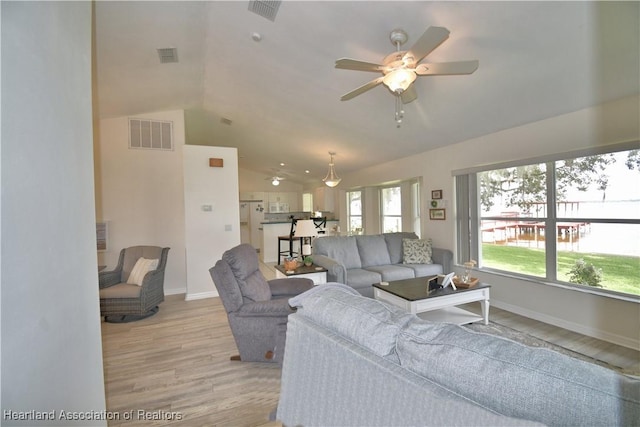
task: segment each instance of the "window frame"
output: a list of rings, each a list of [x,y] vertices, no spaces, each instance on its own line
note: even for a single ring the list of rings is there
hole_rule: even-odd
[[[402,187],[401,183],[399,183],[394,185],[382,186],[378,188],[379,199],[380,219],[380,232],[385,233],[386,231],[384,230],[385,218],[399,218],[399,230],[397,231],[402,231],[403,227],[403,216],[402,214],[403,210],[402,199],[403,201],[402,192]],[[385,214],[384,201],[383,193],[385,190],[394,189],[394,188],[398,190],[399,195],[400,199],[400,213],[392,215]]]
[[[419,238],[421,235],[421,195],[421,186],[419,180],[415,180],[410,182],[411,194],[412,226],[414,232]]]
[[[557,266],[558,247],[557,242],[557,224],[562,222],[602,224],[625,224],[640,225],[640,218],[633,219],[604,217],[598,218],[587,218],[559,216],[556,207],[556,162],[589,156],[615,153],[623,151],[638,150],[639,140],[625,143],[599,147],[530,159],[524,159],[517,162],[510,162],[454,171],[456,198],[456,257],[459,264],[470,259],[479,260],[478,268],[488,272],[534,280],[539,283],[564,286],[574,290],[586,291],[605,296],[637,300],[640,296],[610,289],[592,287],[559,280]],[[482,216],[477,174],[481,172],[510,168],[517,166],[546,164],[546,188],[545,243],[545,277],[534,276],[512,271],[482,266],[482,239],[481,220],[498,218],[490,216]]]
[[[314,210],[313,207],[313,193],[311,192],[303,192],[302,197],[302,207],[303,205],[302,211],[305,212],[312,212],[312,214]]]
[[[354,231],[351,226],[352,223],[351,218],[360,218],[360,223],[362,227],[361,233],[364,234],[364,190],[350,190],[346,192],[347,218],[347,235],[355,235]],[[359,215],[354,215],[351,210],[351,193],[360,193],[360,199],[361,207]]]

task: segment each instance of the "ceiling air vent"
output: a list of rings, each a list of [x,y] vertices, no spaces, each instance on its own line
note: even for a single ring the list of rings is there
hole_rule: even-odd
[[[281,2],[282,1],[253,0],[250,0],[248,10],[257,14],[274,22]]]
[[[141,119],[137,119],[129,118],[129,125],[130,136],[129,141],[129,148],[134,149],[173,150],[172,135],[172,122],[164,121]]]
[[[158,48],[157,51],[160,59],[160,63],[178,63],[177,48]]]

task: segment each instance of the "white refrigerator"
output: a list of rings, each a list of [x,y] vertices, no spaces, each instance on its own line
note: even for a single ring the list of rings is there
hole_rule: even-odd
[[[264,220],[265,209],[264,208],[265,204],[263,202],[253,201],[240,202],[240,220],[241,242],[250,244],[258,251],[260,251],[262,243],[262,223]]]

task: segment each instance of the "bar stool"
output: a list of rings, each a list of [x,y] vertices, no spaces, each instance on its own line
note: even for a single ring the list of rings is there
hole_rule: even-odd
[[[317,230],[317,233],[322,235],[326,234],[326,230],[327,217],[325,216],[326,217],[322,217],[312,218],[312,219]]]
[[[291,257],[295,255],[298,256],[298,252],[294,252],[293,247],[293,242],[299,240],[299,248],[303,247],[302,246],[302,237],[298,238],[294,237],[297,220],[292,218],[291,223],[290,232],[288,235],[284,235],[278,236],[278,265],[280,265],[282,256]],[[287,242],[288,246],[284,251],[281,246],[282,242]]]

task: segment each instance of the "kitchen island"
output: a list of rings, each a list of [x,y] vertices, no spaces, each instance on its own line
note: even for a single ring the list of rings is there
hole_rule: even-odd
[[[290,220],[287,221],[266,221],[261,223],[263,231],[263,240],[260,252],[263,263],[278,263],[278,236],[289,235],[291,224]],[[335,235],[334,228],[339,225],[339,219],[333,219],[331,220],[327,220],[326,231],[326,236]],[[299,242],[294,242],[294,251],[299,251]]]

